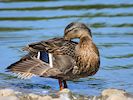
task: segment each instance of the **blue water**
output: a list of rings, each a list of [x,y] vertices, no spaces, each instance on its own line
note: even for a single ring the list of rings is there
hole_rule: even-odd
[[[0,88],[8,87],[17,89],[23,91],[37,92],[44,93],[44,91],[54,91],[59,89],[57,80],[54,79],[34,77],[29,80],[21,80],[11,76],[11,74],[5,72],[5,68],[12,63],[16,61],[23,56],[27,52],[24,52],[20,49],[29,43],[38,41],[42,40],[46,40],[50,38],[63,36],[64,28],[71,22],[76,21],[86,23],[90,27],[92,31],[93,39],[100,51],[101,63],[100,69],[97,74],[91,77],[80,79],[76,81],[72,81],[68,82],[69,88],[75,93],[86,95],[98,95],[103,89],[110,88],[114,88],[123,89],[129,92],[133,93],[133,77],[132,79],[133,73],[133,0],[113,0],[109,1],[103,0],[102,1],[96,0],[53,0],[49,1],[37,0],[39,1],[32,0],[28,1],[24,0],[10,0],[6,1],[2,0],[4,1],[0,1],[0,60],[0,84],[1,84]]]

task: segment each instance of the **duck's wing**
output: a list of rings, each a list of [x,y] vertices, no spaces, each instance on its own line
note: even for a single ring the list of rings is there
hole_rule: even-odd
[[[74,54],[75,47],[77,44],[77,42],[69,41],[67,41],[62,38],[52,38],[54,39],[50,39],[46,41],[43,41],[29,44],[29,45],[22,49],[30,52],[35,52],[46,51],[46,52],[58,55],[66,55],[73,56]]]
[[[50,65],[36,58],[31,58],[29,59],[22,59],[17,62],[16,62],[12,64],[8,67],[7,66],[7,70],[12,72],[15,73],[16,73],[16,74],[19,78],[26,79],[30,78],[35,75],[47,77],[58,77],[62,75],[62,73],[59,69],[55,68],[52,68],[49,66]]]
[[[9,72],[10,71],[16,73],[22,78],[29,78],[35,75],[46,77],[52,77],[56,78],[63,77],[64,73],[66,73],[71,70],[74,63],[74,61],[72,57],[68,55],[74,54],[72,50],[74,50],[76,44],[77,43],[73,42],[66,41],[61,38],[55,38],[53,39],[52,39],[45,41],[38,42],[30,44],[25,48],[24,49],[28,51],[29,51],[29,53],[18,61],[18,62],[12,64],[7,68]],[[49,55],[49,53],[55,56],[53,56],[55,60],[54,62],[53,60],[53,67],[50,66],[49,62],[46,61],[49,60],[48,53]],[[38,56],[39,53],[43,53],[39,56],[41,57],[42,55],[42,59],[39,59]],[[71,52],[70,50],[71,47]]]

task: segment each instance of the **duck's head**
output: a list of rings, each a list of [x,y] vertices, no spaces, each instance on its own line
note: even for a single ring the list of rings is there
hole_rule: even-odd
[[[66,27],[64,31],[64,38],[65,40],[69,40],[73,39],[78,38],[80,39],[81,37],[88,36],[91,38],[92,37],[91,32],[91,30],[83,23],[75,22],[73,22],[68,25]]]

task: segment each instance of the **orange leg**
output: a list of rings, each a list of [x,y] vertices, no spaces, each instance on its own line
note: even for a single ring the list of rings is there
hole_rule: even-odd
[[[60,87],[60,91],[63,90],[62,80],[58,79],[59,85]]]

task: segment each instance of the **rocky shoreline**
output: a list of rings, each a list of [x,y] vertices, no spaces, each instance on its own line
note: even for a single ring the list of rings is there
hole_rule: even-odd
[[[16,91],[12,89],[4,88],[6,89],[0,89],[0,100],[133,100],[133,95],[130,94],[123,90],[113,89],[107,89],[103,90],[100,96],[81,96],[73,94],[69,89],[65,89],[59,92],[58,92],[56,97],[53,97],[49,95],[40,95],[32,93],[25,93],[18,91]]]

